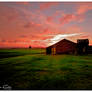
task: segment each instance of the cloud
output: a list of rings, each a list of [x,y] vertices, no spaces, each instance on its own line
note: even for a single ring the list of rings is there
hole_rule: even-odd
[[[19,37],[23,38],[27,38],[27,36],[25,35],[20,35]]]
[[[24,15],[24,17],[28,22],[24,24],[24,26],[25,28],[29,28],[32,27],[33,28],[33,27],[41,27],[41,29],[44,28],[48,27],[48,28],[51,27],[55,29],[59,29],[61,25],[59,23],[58,24],[53,21],[54,18],[53,16],[49,16],[48,17],[40,12],[39,11],[32,12],[23,8],[21,10]],[[31,23],[31,22],[34,22],[34,24]],[[32,16],[30,17],[30,16]],[[30,22],[30,21],[32,21]]]
[[[59,19],[61,25],[62,25],[72,22],[83,22],[84,20],[84,16],[83,15],[79,15],[69,14],[65,14],[64,16]]]
[[[26,23],[24,26],[24,28],[30,28],[32,25],[30,23]]]
[[[66,32],[69,33],[76,33],[74,32],[78,33],[83,32],[83,31],[82,27],[75,25],[71,25],[73,26],[69,26],[66,28]]]
[[[34,24],[39,27],[42,25],[40,24]]]
[[[27,22],[24,26],[24,28],[38,28],[42,26],[41,24],[37,23],[30,21],[32,22]]]
[[[6,40],[4,40],[4,39],[0,41],[0,42],[4,42],[3,43],[8,41]]]
[[[64,15],[64,16],[60,18],[60,22],[61,24],[65,24],[75,20],[75,15],[71,14],[68,14]]]
[[[40,6],[40,10],[44,10],[53,6],[56,6],[60,3],[53,2],[49,2],[47,3],[41,3]]]
[[[35,23],[31,21],[32,22],[28,22],[23,26],[26,28],[34,27],[35,25]]]
[[[85,13],[90,10],[92,10],[92,5],[88,3],[87,4],[85,3],[79,3],[76,8],[76,10],[74,14],[65,14],[63,11],[63,15],[59,20],[62,25],[75,21],[73,22],[83,22],[85,19]]]
[[[52,22],[53,18],[54,17],[50,16],[48,18],[47,16],[47,21],[50,22]]]
[[[16,2],[16,4],[27,5],[31,4],[28,2]]]
[[[0,18],[4,19],[3,20],[4,22],[4,20],[8,22],[10,22],[18,20],[18,19],[20,15],[18,10],[17,12],[17,9],[13,7],[1,6],[0,7]]]
[[[77,7],[77,12],[75,13],[79,14],[77,15],[84,14],[89,10],[92,10],[92,5],[86,4],[81,5],[80,3],[80,6]]]
[[[89,38],[89,35],[83,35],[85,36],[81,36],[81,38]]]

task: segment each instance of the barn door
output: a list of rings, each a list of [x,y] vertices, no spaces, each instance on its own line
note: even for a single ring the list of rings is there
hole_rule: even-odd
[[[55,55],[56,53],[56,48],[54,47],[52,47],[52,54]]]

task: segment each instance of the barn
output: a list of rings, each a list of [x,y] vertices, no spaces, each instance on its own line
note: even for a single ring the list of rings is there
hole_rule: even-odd
[[[65,39],[62,40],[58,42],[53,45],[50,46],[46,48],[46,54],[69,54],[76,53],[76,43],[73,42],[69,40]]]
[[[92,46],[89,46],[89,40],[87,39],[79,39],[78,38],[77,43],[75,43],[69,40],[65,39],[62,40],[46,48],[46,54],[76,54],[81,55],[88,54],[92,54]]]

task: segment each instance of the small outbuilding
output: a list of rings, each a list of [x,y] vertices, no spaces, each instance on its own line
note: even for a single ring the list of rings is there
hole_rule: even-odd
[[[89,40],[87,39],[78,39],[77,42],[77,54],[88,54],[89,42]]]
[[[88,49],[88,53],[91,54],[92,54],[92,46],[89,46]]]

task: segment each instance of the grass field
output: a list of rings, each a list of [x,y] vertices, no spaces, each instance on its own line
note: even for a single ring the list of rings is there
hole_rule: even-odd
[[[1,86],[5,84],[7,84],[11,86],[13,88],[11,89],[20,90],[26,89],[24,90],[35,89],[72,89],[79,89],[77,90],[84,89],[92,89],[92,55],[81,56],[67,55],[45,55],[45,50],[43,49],[4,49],[0,50],[0,84]]]

